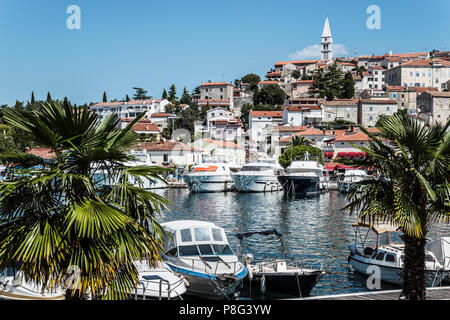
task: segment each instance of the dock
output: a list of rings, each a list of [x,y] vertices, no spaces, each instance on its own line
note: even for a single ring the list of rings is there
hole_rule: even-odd
[[[401,290],[387,290],[385,291],[362,292],[356,293],[342,294],[321,296],[302,298],[288,299],[291,300],[331,300],[335,301],[339,300],[343,301],[347,300],[399,300]],[[426,300],[450,300],[450,285],[445,287],[435,287],[426,289]]]

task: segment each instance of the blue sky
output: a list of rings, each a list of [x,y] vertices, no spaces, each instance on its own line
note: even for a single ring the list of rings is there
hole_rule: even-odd
[[[0,0],[0,104],[13,104],[16,99],[28,101],[33,90],[37,99],[45,99],[48,90],[54,98],[67,97],[75,103],[94,102],[102,100],[103,91],[107,91],[108,99],[123,99],[126,94],[133,95],[132,87],[143,87],[152,96],[160,98],[163,89],[175,83],[179,97],[184,86],[190,91],[204,81],[232,81],[248,73],[256,73],[262,77],[276,62],[298,57],[297,51],[319,44],[325,18],[329,17],[334,42],[339,45],[351,56],[366,54],[384,54],[391,49],[395,52],[429,51],[433,49],[450,50],[450,0],[398,0],[394,1],[374,0],[316,1],[288,0],[206,1],[202,0],[178,1],[129,0],[125,1],[109,0]],[[381,30],[370,30],[366,27],[367,7],[373,4],[381,8]],[[67,9],[72,4],[81,8],[81,30],[70,30],[66,27]]]

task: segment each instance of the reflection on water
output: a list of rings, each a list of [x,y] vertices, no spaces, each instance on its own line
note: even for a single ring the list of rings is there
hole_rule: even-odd
[[[349,271],[347,267],[348,246],[355,238],[351,224],[356,220],[340,210],[346,204],[345,195],[334,191],[313,197],[305,198],[285,197],[282,192],[270,193],[253,193],[249,194],[237,193],[192,194],[186,189],[167,189],[155,191],[173,201],[173,207],[159,218],[162,222],[185,219],[203,220],[212,222],[225,229],[230,243],[235,252],[239,244],[235,234],[244,232],[268,229],[275,229],[281,232],[293,255],[300,260],[315,261],[319,266],[321,262],[328,273],[317,285],[312,291],[311,296],[320,295],[367,291],[365,277]],[[256,260],[266,257],[282,256],[282,248],[277,238],[273,236],[268,237],[256,236],[245,240],[240,244],[241,252],[252,252]],[[445,225],[433,228],[428,237],[433,238],[450,232],[450,226]],[[392,289],[391,285],[383,284],[382,289]]]

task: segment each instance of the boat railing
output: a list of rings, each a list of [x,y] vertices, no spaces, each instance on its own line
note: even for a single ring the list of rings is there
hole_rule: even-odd
[[[235,274],[239,267],[240,261],[238,260],[231,262],[227,262],[223,260],[220,256],[214,256],[218,258],[218,261],[209,261],[205,260],[203,256],[199,256],[199,258],[191,258],[177,257],[176,264],[177,269],[180,264],[180,259],[189,261],[185,264],[188,265],[193,272],[195,269],[204,268],[204,272],[209,274],[211,270],[214,271],[212,274],[217,276],[218,272],[219,265],[223,265]]]
[[[135,300],[139,299],[138,298],[138,288],[142,288],[142,296],[144,301],[146,298],[146,291],[155,291],[157,290],[152,290],[148,288],[147,289],[146,283],[155,283],[159,285],[158,296],[160,301],[161,299],[162,301],[163,285],[164,284],[166,284],[167,288],[167,299],[169,300],[173,297],[177,296],[178,298],[182,299],[182,298],[178,293],[176,290],[172,289],[171,285],[169,281],[165,279],[154,279],[156,280],[151,280],[139,281],[139,283],[140,287],[139,286],[135,288]],[[173,284],[173,288],[179,287],[177,286],[183,282],[183,281],[184,280],[180,279]]]

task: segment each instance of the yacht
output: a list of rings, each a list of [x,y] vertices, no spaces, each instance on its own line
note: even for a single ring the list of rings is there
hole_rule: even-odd
[[[258,160],[244,165],[239,172],[231,174],[234,182],[236,190],[239,192],[268,192],[284,190],[278,180],[278,178],[284,171],[282,167],[273,159],[268,159],[266,160]]]
[[[132,292],[130,292],[130,298],[137,300],[161,300],[182,299],[182,295],[187,291],[186,287],[190,284],[181,276],[172,271],[168,265],[160,261],[156,267],[150,267],[147,262],[136,261],[134,263],[139,273],[139,283],[136,289]]]
[[[166,264],[175,272],[182,275],[188,282],[187,294],[190,295],[210,299],[218,299],[231,298],[247,274],[247,269],[239,260],[230,247],[224,230],[209,222],[185,220],[163,223],[162,227],[166,230],[170,237],[165,239],[164,258]]]
[[[161,189],[168,188],[168,185],[164,179],[161,176],[160,179],[154,178],[150,178],[140,177],[139,179],[131,176],[129,176],[128,181],[133,185],[141,187],[145,189]],[[97,182],[107,185],[114,185],[118,177],[113,173],[109,174],[107,166],[106,168],[103,164],[97,164],[92,167],[95,171],[94,178]],[[134,156],[135,160],[125,162],[124,166],[128,167],[145,166],[160,167],[151,161],[150,156],[144,151],[131,151],[130,154]]]
[[[309,296],[311,291],[325,274],[321,266],[316,268],[312,265],[308,268],[304,267],[304,262],[296,261],[290,252],[288,246],[284,243],[282,235],[276,229],[242,233],[235,235],[239,240],[239,249],[242,245],[241,242],[245,239],[252,236],[257,235],[269,236],[274,235],[278,237],[285,257],[276,257],[271,259],[267,259],[254,263],[252,253],[245,254],[245,262],[248,271],[248,275],[243,282],[251,291],[274,293],[288,297],[292,296],[305,297]]]
[[[0,300],[65,300],[65,293],[61,288],[49,290],[51,289],[42,290],[42,286],[33,283],[25,280],[22,273],[13,268],[7,268],[0,272]]]
[[[314,160],[310,160],[307,152],[304,160],[297,161],[293,161],[287,169],[285,174],[277,177],[285,192],[289,194],[316,195],[326,190],[327,186],[324,167]]]
[[[350,254],[348,258],[350,266],[353,270],[366,276],[373,276],[373,266],[379,267],[380,272],[380,280],[384,282],[396,285],[401,286],[403,282],[404,244],[401,238],[402,232],[398,231],[398,227],[387,224],[369,224],[362,222],[352,224],[355,231],[355,243],[349,245]],[[438,260],[433,250],[425,249],[425,263],[426,287],[440,286],[442,282],[447,278],[450,272],[450,268]],[[373,240],[373,234],[377,236]]]
[[[359,182],[362,181],[367,180],[369,176],[368,175],[364,170],[358,169],[347,169],[342,177],[340,181],[338,181],[338,187],[341,193],[348,193],[353,183]]]
[[[184,179],[190,191],[199,193],[208,192],[222,192],[231,191],[234,187],[229,164],[221,162],[213,162],[209,163],[204,163],[193,166],[190,172],[185,175]]]

